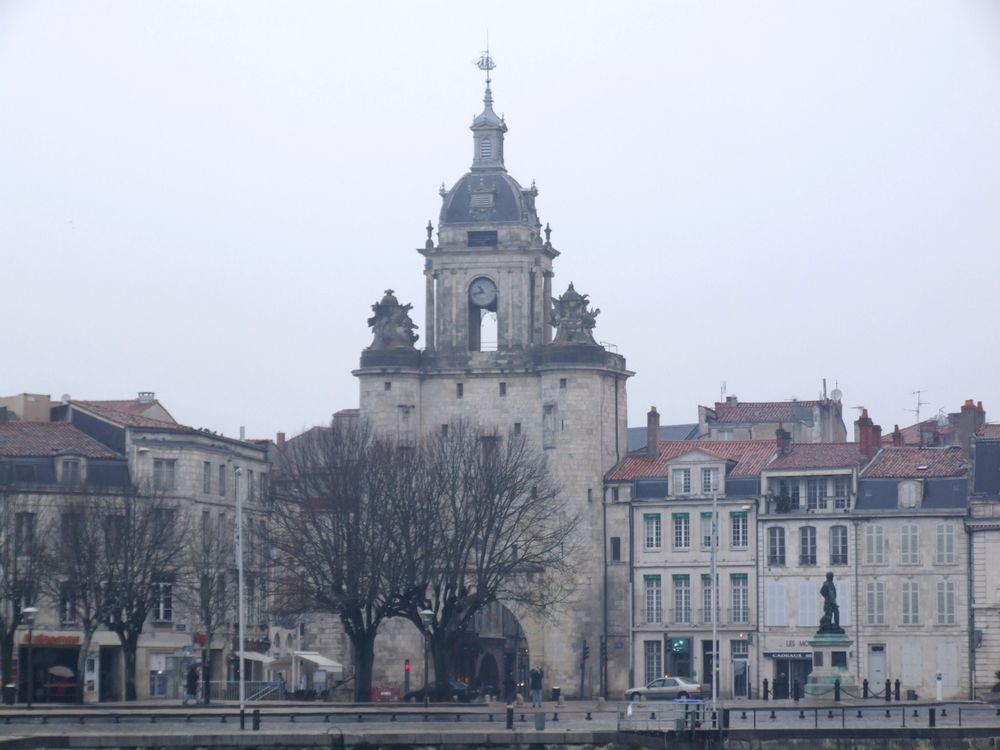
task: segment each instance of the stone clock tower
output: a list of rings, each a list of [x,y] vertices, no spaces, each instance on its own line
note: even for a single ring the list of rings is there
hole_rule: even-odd
[[[546,686],[560,685],[568,696],[579,694],[581,641],[586,640],[591,651],[585,674],[585,693],[596,696],[601,684],[599,644],[605,630],[603,502],[603,476],[626,451],[626,380],[630,375],[623,357],[596,342],[592,333],[598,312],[571,286],[558,300],[552,297],[553,261],[558,255],[536,212],[537,187],[523,188],[505,169],[506,122],[495,113],[488,77],[483,110],[472,122],[472,168],[449,190],[442,189],[437,245],[429,223],[423,254],[426,288],[423,350],[418,350],[408,305],[400,304],[390,289],[373,308],[374,343],[362,353],[359,370],[361,418],[406,445],[457,418],[523,434],[543,451],[567,501],[581,514],[582,555],[574,563],[579,585],[575,601],[547,617],[510,606],[527,634],[530,664],[544,667]]]

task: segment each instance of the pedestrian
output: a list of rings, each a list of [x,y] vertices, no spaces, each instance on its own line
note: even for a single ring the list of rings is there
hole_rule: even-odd
[[[186,706],[189,700],[195,700],[197,703],[197,697],[199,678],[198,668],[196,664],[192,664],[189,669],[186,676],[184,693],[183,698],[183,705]]]
[[[536,706],[540,707],[542,703],[542,690],[544,671],[538,667],[533,667],[530,671],[530,685],[532,701],[532,707]]]
[[[508,671],[504,680],[503,684],[507,706],[513,706],[516,695],[516,683],[511,672]]]
[[[202,666],[200,663],[197,667],[197,686],[195,696],[195,700],[196,704],[203,704],[204,702],[205,691],[207,686],[204,679],[204,671]]]

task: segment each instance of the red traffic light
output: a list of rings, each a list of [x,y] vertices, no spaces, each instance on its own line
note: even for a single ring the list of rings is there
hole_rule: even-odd
[[[409,659],[406,659],[404,663],[404,671],[409,672],[411,669],[411,667]]]

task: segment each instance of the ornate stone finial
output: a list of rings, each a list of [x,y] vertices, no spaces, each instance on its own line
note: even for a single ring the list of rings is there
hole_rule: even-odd
[[[412,308],[411,304],[401,305],[391,289],[387,289],[382,299],[371,307],[375,315],[366,321],[373,330],[374,339],[367,351],[406,350],[414,350],[414,345],[419,337],[414,331],[417,327],[410,318],[409,312]]]
[[[551,229],[547,221],[544,231],[546,239],[545,246],[547,247],[551,247],[550,234],[551,236]],[[570,289],[572,289],[572,284],[570,284]]]
[[[571,282],[566,292],[559,299],[553,298],[553,309],[551,315],[551,323],[558,329],[553,345],[565,345],[578,344],[598,346],[591,331],[596,327],[596,317],[600,314],[600,309],[589,309],[589,295],[577,293]]]
[[[447,195],[447,191],[444,182],[442,182],[439,191],[439,195],[443,198]]]
[[[425,245],[425,249],[434,249],[434,243],[432,237],[433,229],[433,225],[429,219],[426,227],[427,239]]]

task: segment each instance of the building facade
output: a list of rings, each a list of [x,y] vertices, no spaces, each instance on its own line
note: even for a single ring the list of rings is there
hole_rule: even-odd
[[[243,538],[247,623],[247,678],[267,679],[271,628],[267,576],[269,556],[266,516],[263,506],[269,468],[267,446],[224,437],[178,424],[151,393],[141,393],[136,400],[51,402],[48,396],[27,393],[3,399],[4,419],[0,421],[0,479],[6,494],[24,504],[33,519],[19,522],[40,534],[70,501],[110,496],[129,485],[176,510],[179,526],[188,532],[177,544],[189,545],[205,534],[231,541],[234,532],[236,493],[240,492],[245,504]],[[198,660],[205,649],[212,655],[212,680],[225,681],[237,674],[235,623],[235,556],[226,570],[232,605],[227,607],[209,644],[187,581],[170,578],[157,583],[157,601],[139,639],[136,680],[137,698],[178,697],[184,666]],[[81,638],[69,582],[66,596],[59,602],[40,596],[33,603],[39,610],[33,630],[36,685],[45,685],[46,670],[56,667],[73,671],[73,680],[83,679],[85,701],[123,699],[123,660],[119,638],[107,629],[98,630],[91,644],[84,676],[75,674]],[[18,639],[18,662],[23,665],[27,648],[27,628],[22,626]],[[35,695],[36,701],[59,695],[42,693]]]

